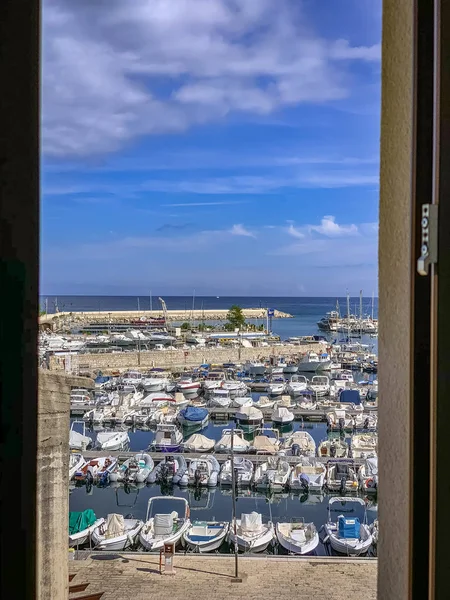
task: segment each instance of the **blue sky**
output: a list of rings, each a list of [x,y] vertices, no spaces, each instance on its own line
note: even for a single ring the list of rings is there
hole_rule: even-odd
[[[377,288],[377,269],[381,0],[134,0],[131,4],[116,0],[87,1],[44,0],[42,171],[41,293],[46,294],[147,294],[150,288],[154,294],[200,295],[342,295],[363,289],[368,296]]]

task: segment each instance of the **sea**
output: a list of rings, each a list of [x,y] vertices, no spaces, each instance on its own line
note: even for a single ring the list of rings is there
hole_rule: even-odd
[[[175,486],[163,489],[158,483],[126,487],[116,484],[111,484],[103,487],[91,486],[70,486],[70,511],[79,511],[91,508],[99,518],[113,512],[145,519],[149,498],[156,496],[174,496],[186,498],[189,502],[192,520],[231,520],[232,508],[232,497],[229,489],[218,488],[207,490],[183,490]],[[192,308],[205,310],[226,309],[235,304],[243,308],[273,308],[293,315],[292,319],[272,319],[272,331],[283,339],[294,336],[318,334],[317,321],[329,311],[335,310],[338,305],[342,315],[347,312],[347,298],[303,297],[299,298],[287,297],[177,297],[165,296],[165,301],[169,310],[186,310],[187,315]],[[237,507],[237,516],[254,511],[261,513],[264,521],[282,522],[304,518],[305,522],[314,522],[318,531],[328,519],[328,494],[295,494],[286,492],[269,495],[243,489],[238,492]],[[47,297],[48,312],[55,312],[55,303],[60,311],[93,311],[136,310],[161,309],[157,297],[115,296],[47,296],[40,299],[43,308]],[[347,503],[345,511],[369,522],[377,518],[377,497],[362,497],[366,502],[366,510],[355,504]],[[147,449],[153,440],[154,431],[130,431],[130,450],[138,452]],[[328,436],[326,424],[295,422],[291,430],[306,429],[318,443]],[[234,422],[210,421],[201,433],[215,440],[220,439],[224,428],[235,426]],[[378,316],[378,299],[363,297],[363,314]],[[325,556],[333,553],[328,544],[320,543],[316,551],[318,555]],[[350,311],[359,315],[360,299],[353,297],[350,301]],[[375,353],[377,340],[368,336],[363,336],[360,342],[369,344]],[[276,543],[265,552],[275,554],[284,552]],[[87,429],[85,433],[95,440],[96,431]],[[230,552],[231,548],[224,544],[220,552]],[[81,424],[75,424],[74,428],[81,431]],[[337,513],[331,512],[332,518],[336,519]],[[377,550],[371,549],[369,554],[374,555]],[[185,431],[185,438],[192,433]],[[345,334],[337,334],[339,340]],[[281,435],[286,435],[289,431],[284,430]],[[255,400],[259,394],[253,394]]]

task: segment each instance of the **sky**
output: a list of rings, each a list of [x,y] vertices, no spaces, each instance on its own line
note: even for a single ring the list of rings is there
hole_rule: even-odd
[[[361,288],[369,297],[377,287],[381,0],[95,0],[43,0],[41,294],[126,295],[144,294],[202,295],[344,296],[347,289],[357,294]]]

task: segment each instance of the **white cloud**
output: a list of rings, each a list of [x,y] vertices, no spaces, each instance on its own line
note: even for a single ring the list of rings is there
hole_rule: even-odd
[[[200,202],[180,203],[176,203],[166,204],[160,205],[163,207],[185,207],[218,206],[227,205],[240,204],[244,203],[240,201],[224,201],[222,202]]]
[[[296,238],[304,238],[305,236],[305,234],[294,227],[295,226],[291,223],[288,228],[287,230],[289,235]]]
[[[358,228],[355,224],[345,225],[339,225],[336,221],[335,216],[324,216],[321,222],[320,226],[309,225],[310,231],[314,231],[328,237],[336,237],[358,235]]]
[[[247,229],[241,224],[234,224],[230,230],[230,233],[235,236],[240,236],[256,238],[256,235]]]
[[[350,91],[343,59],[377,61],[377,47],[352,47],[344,40],[330,43],[314,34],[302,11],[302,5],[296,2],[264,0],[133,0],[132,7],[121,0],[43,0],[43,149],[45,153],[61,157],[90,155],[115,151],[137,136],[182,131],[193,125],[221,119],[232,111],[264,115],[286,106],[307,102],[322,102],[347,97]]]

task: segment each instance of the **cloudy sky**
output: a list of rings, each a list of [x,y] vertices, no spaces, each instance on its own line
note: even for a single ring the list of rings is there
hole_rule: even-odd
[[[344,295],[347,288],[356,295],[361,288],[370,296],[377,285],[378,159],[380,91],[381,0],[48,0],[43,0],[43,76],[42,257],[41,289],[43,294],[148,294],[149,289],[158,294],[202,295]]]

